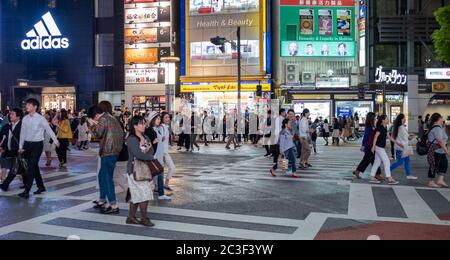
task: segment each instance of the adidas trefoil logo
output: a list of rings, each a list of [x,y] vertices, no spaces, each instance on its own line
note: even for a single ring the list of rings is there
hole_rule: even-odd
[[[21,46],[23,50],[29,50],[52,49],[65,49],[69,47],[69,40],[63,37],[50,12],[47,12],[38,23],[35,24],[33,29],[29,31],[26,35],[26,37],[29,38],[22,41]]]

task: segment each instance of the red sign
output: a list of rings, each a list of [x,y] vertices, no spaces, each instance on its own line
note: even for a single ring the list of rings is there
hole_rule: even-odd
[[[288,6],[355,6],[355,0],[280,0],[281,5]]]
[[[160,103],[163,104],[167,103],[166,102],[166,96],[160,96],[159,100],[160,98]]]

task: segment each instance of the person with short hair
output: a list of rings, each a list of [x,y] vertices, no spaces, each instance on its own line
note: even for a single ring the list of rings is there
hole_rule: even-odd
[[[9,120],[10,124],[5,126],[6,130],[6,135],[4,141],[1,146],[1,150],[4,151],[2,155],[4,159],[2,163],[2,169],[9,170],[9,175],[5,178],[3,183],[0,185],[0,189],[6,192],[9,188],[10,183],[15,179],[16,175],[21,173],[14,172],[12,171],[14,166],[14,159],[17,157],[19,148],[19,143],[21,132],[21,127],[23,115],[23,111],[15,107],[9,114]],[[23,182],[26,183],[26,176],[23,176]]]
[[[102,109],[98,106],[93,106],[88,113],[88,122],[90,130],[95,137],[100,140],[100,144],[99,155],[101,159],[99,174],[100,200],[95,202],[96,206],[93,208],[100,209],[102,214],[119,214],[120,210],[116,198],[114,181],[113,180],[115,167],[119,156],[122,150],[124,143],[124,133],[117,119],[108,112]]]
[[[28,165],[28,170],[26,176],[27,181],[25,187],[25,191],[18,196],[27,199],[29,198],[29,194],[35,180],[38,188],[38,190],[33,194],[38,195],[46,191],[39,167],[39,161],[43,151],[45,137],[43,133],[47,132],[57,147],[61,146],[56,136],[50,127],[47,120],[36,111],[39,111],[40,103],[35,99],[31,98],[26,101],[26,111],[28,114],[23,118],[22,122],[19,146],[19,153],[23,155],[27,159]]]

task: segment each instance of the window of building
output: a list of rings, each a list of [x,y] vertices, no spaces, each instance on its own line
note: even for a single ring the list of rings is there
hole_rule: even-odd
[[[53,9],[56,8],[56,0],[47,0],[47,5],[49,9]]]
[[[95,14],[97,18],[108,17],[113,17],[114,15],[114,0],[95,0]]]
[[[96,37],[96,45],[95,43],[96,48],[95,52],[96,58],[96,66],[98,67],[113,66],[114,62],[114,35],[112,34],[97,34]]]
[[[389,67],[397,67],[398,65],[398,46],[394,45],[388,45],[380,44],[375,46],[375,65],[376,67],[380,66]]]
[[[376,4],[377,16],[382,16],[380,17],[389,16],[393,16],[397,15],[397,0],[378,0],[373,2],[377,3]]]

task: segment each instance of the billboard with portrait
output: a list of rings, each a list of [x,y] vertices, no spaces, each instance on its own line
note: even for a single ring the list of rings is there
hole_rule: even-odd
[[[281,56],[284,57],[355,57],[356,46],[355,42],[325,42],[311,41],[284,41],[281,45]]]
[[[327,1],[287,0],[280,0],[281,7],[280,12],[280,24],[281,56],[286,57],[290,56],[307,57],[351,57],[355,57],[355,41],[355,0]],[[295,51],[295,45],[299,50]]]

